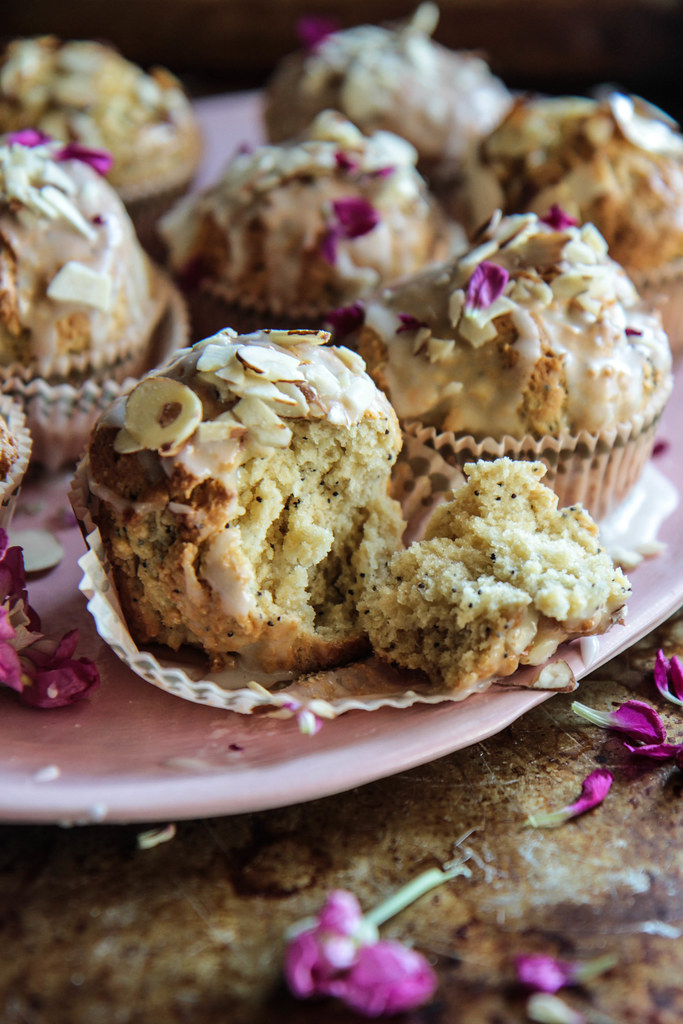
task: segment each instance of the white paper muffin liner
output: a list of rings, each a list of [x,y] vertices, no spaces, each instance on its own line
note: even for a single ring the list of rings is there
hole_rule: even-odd
[[[32,445],[32,440],[30,432],[26,425],[26,418],[21,404],[15,401],[8,396],[0,395],[0,415],[5,421],[9,431],[17,445],[18,453],[4,480],[0,484],[0,527],[7,531],[10,525],[23,479],[28,467]]]
[[[297,677],[256,675],[240,667],[208,672],[205,658],[185,649],[177,654],[165,647],[141,648],[133,641],[122,612],[114,580],[101,537],[88,506],[98,500],[89,494],[86,459],[78,467],[71,486],[70,499],[89,551],[78,561],[83,573],[80,589],[88,599],[88,607],[100,636],[133,672],[159,688],[190,701],[244,714],[268,710],[288,715],[295,706],[306,707],[319,716],[330,718],[351,710],[373,710],[383,707],[405,708],[420,703],[434,704],[462,700],[471,694],[487,690],[494,680],[481,680],[465,690],[438,689],[422,672],[397,668],[372,656],[338,668]],[[404,470],[395,492],[402,497],[408,515],[407,536],[412,540],[421,536],[427,511],[445,497],[450,488],[451,469],[443,469],[439,456],[432,451],[427,457],[428,466],[412,487]],[[560,649],[549,665],[525,668],[499,681],[501,685],[558,691],[575,689],[575,678]]]
[[[652,452],[657,426],[672,387],[670,382],[662,387],[646,410],[631,421],[596,433],[582,431],[575,435],[567,434],[536,439],[529,435],[520,439],[506,435],[501,438],[486,438],[482,440],[441,431],[415,422],[405,424],[404,435],[406,440],[403,458],[410,452],[410,439],[414,438],[424,449],[434,449],[449,467],[459,470],[467,463],[482,459],[491,460],[505,456],[515,459],[544,462],[548,470],[543,482],[558,494],[560,507],[581,503],[598,522],[619,506],[639,478]]]
[[[175,287],[163,277],[164,309],[150,342],[131,357],[119,361],[80,383],[51,383],[40,377],[27,380],[18,376],[9,376],[0,382],[0,392],[9,395],[22,404],[33,440],[32,459],[52,471],[80,457],[95,419],[118,395],[129,389],[141,374],[159,363],[175,350],[187,344],[189,332],[188,319],[184,301]]]

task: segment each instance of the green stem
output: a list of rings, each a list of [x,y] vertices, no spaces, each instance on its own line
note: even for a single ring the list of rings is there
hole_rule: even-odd
[[[460,875],[469,876],[470,871],[462,862],[450,866],[443,870],[436,868],[429,869],[408,883],[372,910],[364,915],[365,920],[374,926],[378,927],[431,890]]]

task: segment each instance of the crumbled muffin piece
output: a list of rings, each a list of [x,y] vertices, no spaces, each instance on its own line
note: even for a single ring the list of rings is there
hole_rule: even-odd
[[[384,659],[427,672],[434,684],[464,692],[480,681],[513,673],[520,664],[538,664],[547,659],[563,640],[576,636],[602,633],[617,620],[631,590],[627,579],[600,546],[596,524],[581,507],[557,509],[557,496],[540,481],[546,469],[540,464],[503,459],[466,465],[467,483],[455,493],[453,500],[438,507],[428,523],[425,539],[394,555],[388,563],[385,578],[364,596],[360,608],[375,652]]]

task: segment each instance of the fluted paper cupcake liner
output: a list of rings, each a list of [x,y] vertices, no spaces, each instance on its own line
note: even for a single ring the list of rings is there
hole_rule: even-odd
[[[10,375],[0,382],[0,391],[12,397],[23,406],[33,440],[32,459],[53,471],[81,456],[95,419],[118,395],[129,389],[141,374],[166,358],[171,352],[187,344],[189,328],[185,304],[180,294],[167,279],[161,278],[164,295],[163,312],[149,342],[133,356],[119,361],[79,383],[64,382],[54,383],[39,377],[27,380]]]
[[[26,418],[21,404],[15,401],[8,396],[0,395],[0,415],[5,421],[9,431],[17,446],[18,453],[4,480],[0,484],[0,527],[8,531],[13,515],[23,479],[28,467],[32,445],[32,440],[30,432],[26,425]]]
[[[285,314],[275,315],[263,304],[249,308],[240,304],[208,285],[201,283],[197,286],[189,289],[185,293],[188,304],[191,324],[191,337],[193,342],[206,338],[224,328],[229,327],[241,334],[263,329],[318,329],[323,326],[325,315],[320,310],[309,307],[300,309],[298,313],[290,310]]]
[[[433,449],[451,469],[460,470],[467,463],[482,459],[491,460],[505,456],[515,459],[543,462],[548,469],[543,481],[558,494],[560,507],[581,503],[597,521],[602,519],[620,504],[637,482],[651,454],[658,423],[671,390],[669,386],[662,388],[648,409],[628,423],[623,423],[596,433],[582,431],[575,435],[567,434],[536,439],[529,435],[520,439],[508,436],[478,440],[471,436],[459,436],[414,422],[404,425],[406,438],[415,438],[425,449]]]

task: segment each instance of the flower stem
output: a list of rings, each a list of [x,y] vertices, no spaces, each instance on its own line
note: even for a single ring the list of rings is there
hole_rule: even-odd
[[[366,921],[378,927],[431,890],[460,875],[469,876],[470,872],[463,862],[459,862],[449,866],[444,870],[434,868],[427,870],[397,891],[376,907],[364,915]]]

